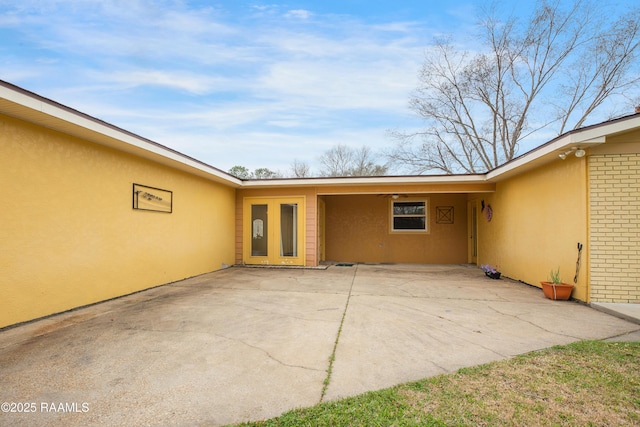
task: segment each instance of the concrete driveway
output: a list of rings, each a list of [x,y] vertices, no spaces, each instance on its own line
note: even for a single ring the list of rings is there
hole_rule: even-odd
[[[640,330],[640,326],[573,302],[556,302],[545,299],[540,290],[508,280],[489,280],[478,268],[467,266],[357,265],[350,267],[332,266],[325,270],[295,269],[230,268],[6,330],[0,332],[0,400],[3,404],[0,425],[219,425],[273,417],[285,411],[417,379],[581,339],[603,339]],[[335,353],[329,385],[322,396],[330,358]]]

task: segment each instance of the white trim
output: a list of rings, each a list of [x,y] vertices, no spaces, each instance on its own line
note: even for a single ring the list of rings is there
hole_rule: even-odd
[[[486,181],[493,182],[520,172],[528,165],[530,169],[544,163],[548,163],[558,159],[559,154],[575,147],[584,149],[594,147],[605,143],[608,136],[627,131],[640,127],[640,113],[636,115],[600,124],[595,125],[569,132],[502,165],[497,168],[486,173]]]
[[[325,187],[319,194],[331,194],[330,187],[335,186],[417,185],[422,184],[485,184],[498,181],[550,162],[559,160],[557,155],[572,148],[585,148],[594,147],[605,143],[608,136],[640,128],[640,114],[637,114],[571,131],[484,174],[460,175],[432,175],[364,177],[304,178],[257,180],[241,180],[223,171],[157,143],[33,93],[0,80],[0,108],[2,113],[46,127],[89,139],[93,142],[108,146],[184,170],[236,187],[256,188],[275,187]],[[2,98],[10,103],[1,103]]]
[[[391,234],[430,234],[430,197],[423,197],[420,198],[390,199],[389,208],[390,217],[389,232]],[[402,203],[404,202],[419,202],[424,203],[424,215],[414,214],[416,215],[396,215],[394,212],[395,203]],[[425,229],[395,229],[394,224],[394,219],[398,217],[421,217],[424,216],[425,222]]]
[[[344,177],[332,177],[320,178],[316,177],[306,178],[280,178],[264,180],[254,179],[244,181],[242,185],[252,187],[285,186],[332,186],[353,185],[418,184],[448,184],[471,183],[486,183],[485,174],[476,174],[474,175],[431,175],[399,176]]]

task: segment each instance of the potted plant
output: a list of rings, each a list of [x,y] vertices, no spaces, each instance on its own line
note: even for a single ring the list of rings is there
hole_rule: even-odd
[[[497,271],[498,270],[490,265],[481,265],[481,269],[484,271],[486,276],[490,278],[495,280],[500,279],[501,275],[501,272]]]
[[[574,287],[574,285],[570,284],[562,283],[560,276],[560,271],[559,267],[555,271],[551,269],[550,276],[550,281],[542,281],[541,283],[544,295],[546,297],[553,300],[568,300],[570,297]]]

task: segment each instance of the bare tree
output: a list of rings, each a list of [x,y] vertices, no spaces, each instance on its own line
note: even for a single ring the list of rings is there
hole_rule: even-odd
[[[573,129],[581,127],[592,112],[607,100],[610,96],[620,94],[626,97],[623,91],[629,88],[633,89],[640,81],[637,64],[634,64],[640,45],[640,8],[631,13],[626,14],[613,23],[608,32],[596,34],[589,47],[570,69],[576,71],[572,74],[568,73],[567,78],[572,84],[563,85],[563,94],[571,100],[567,105],[558,107],[561,124],[558,134],[567,130],[571,119],[575,116],[576,120]],[[637,105],[637,99],[626,104]]]
[[[377,157],[368,146],[363,146],[358,150],[354,150],[353,153],[352,166],[349,173],[353,176],[382,176],[386,174],[388,170],[388,165],[382,165],[376,164]]]
[[[419,76],[420,85],[410,102],[411,108],[425,120],[427,126],[423,131],[415,133],[394,132],[399,144],[387,155],[395,163],[403,165],[415,173],[434,171],[448,173],[477,173],[492,169],[515,157],[520,142],[544,128],[553,127],[558,134],[582,126],[591,115],[608,100],[624,91],[637,90],[639,82],[637,56],[640,46],[640,9],[628,11],[616,22],[609,21],[610,10],[603,11],[588,0],[576,0],[566,9],[559,0],[543,0],[538,2],[532,16],[523,24],[514,17],[503,21],[497,18],[497,9],[491,9],[480,23],[482,50],[479,54],[459,50],[450,39],[438,40],[427,54]]]
[[[319,161],[322,165],[321,174],[323,176],[346,176],[350,175],[350,170],[353,157],[353,152],[347,145],[339,144],[328,150],[319,157]]]
[[[294,177],[299,178],[303,178],[311,176],[310,171],[310,166],[305,162],[300,161],[296,159],[295,159],[291,166],[291,171]]]
[[[351,148],[343,144],[338,144],[325,152],[319,159],[323,167],[320,173],[323,176],[378,176],[386,174],[389,166],[376,164],[377,158],[369,147],[364,146],[359,150]]]

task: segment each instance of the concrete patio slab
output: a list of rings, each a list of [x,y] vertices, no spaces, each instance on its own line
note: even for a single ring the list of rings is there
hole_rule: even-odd
[[[621,318],[635,323],[640,324],[640,304],[638,303],[633,304],[627,303],[599,303],[592,303],[591,306],[596,309],[604,312]]]
[[[272,417],[293,408],[319,403],[334,347],[335,359],[324,399],[335,399],[547,347],[583,339],[603,339],[638,333],[639,325],[573,302],[556,302],[545,299],[540,290],[510,280],[488,280],[478,268],[467,266],[357,265],[350,267],[332,266],[325,270],[230,268],[0,331],[0,401],[9,403],[0,414],[0,425],[219,425]]]
[[[502,359],[535,350],[585,339],[600,339],[619,335],[623,331],[638,330],[633,325],[575,302],[551,301],[543,297],[540,289],[509,280],[491,280],[479,275],[476,267],[444,266],[432,266],[428,269],[414,266],[375,266],[359,265],[333,367],[334,374],[326,395],[327,399],[339,398],[443,373],[453,372],[460,368]]]

